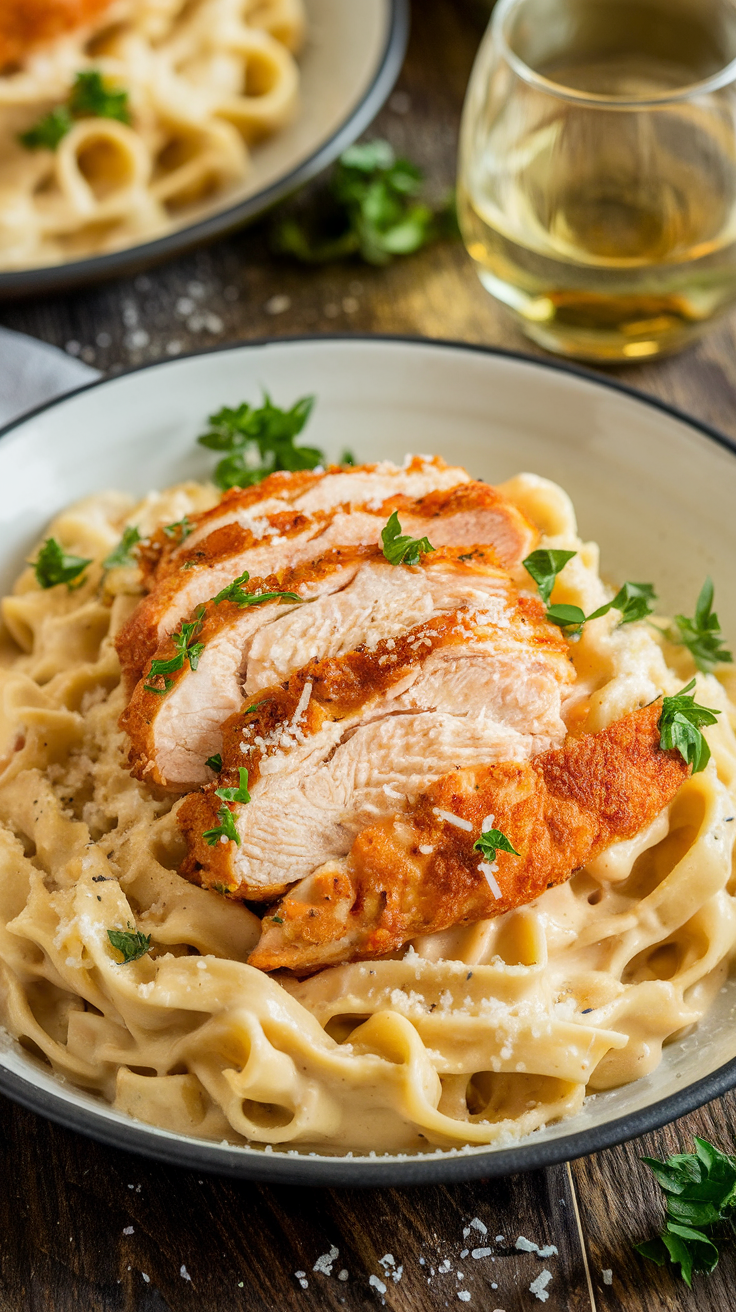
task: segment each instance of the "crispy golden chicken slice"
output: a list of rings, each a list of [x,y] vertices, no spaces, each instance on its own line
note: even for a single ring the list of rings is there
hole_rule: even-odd
[[[566,881],[578,869],[615,842],[630,839],[648,825],[673,798],[690,771],[680,754],[660,749],[658,724],[661,702],[624,717],[603,731],[572,740],[531,760],[452,772],[435,783],[409,810],[386,818],[359,833],[347,858],[326,863],[289,892],[264,919],[261,938],[249,961],[265,972],[287,967],[298,972],[347,961],[376,958],[396,950],[414,937],[497,915],[534,900],[548,888]],[[484,830],[500,829],[520,855],[500,852],[491,864],[473,846]]]
[[[109,7],[111,0],[0,0],[0,70],[21,59],[33,48],[86,25],[95,19]]]

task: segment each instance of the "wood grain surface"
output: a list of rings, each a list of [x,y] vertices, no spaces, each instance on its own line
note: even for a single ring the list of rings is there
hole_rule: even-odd
[[[254,1312],[389,1309],[424,1312],[451,1307],[527,1312],[543,1304],[548,1312],[665,1312],[733,1312],[735,1257],[727,1253],[712,1279],[697,1278],[694,1291],[637,1257],[630,1244],[654,1233],[662,1210],[658,1189],[637,1158],[680,1150],[699,1132],[734,1152],[736,1099],[731,1095],[662,1131],[571,1165],[497,1182],[373,1192],[258,1187],[167,1168],[98,1146],[0,1100],[0,1312],[150,1312],[233,1309]],[[268,221],[240,235],[137,277],[60,298],[2,306],[0,322],[66,348],[107,372],[228,341],[353,331],[455,338],[537,353],[478,285],[461,244],[445,243],[379,271],[357,263],[306,270],[270,255]],[[424,167],[437,197],[453,183],[459,113],[480,30],[464,0],[415,0],[411,46],[401,81],[371,133],[384,135]],[[618,377],[736,435],[736,315],[714,326],[699,345],[675,359],[619,371]],[[514,1247],[519,1236],[560,1251],[544,1260]],[[546,1268],[552,1275],[544,1301],[528,1288]],[[329,1275],[312,1268],[333,1246],[339,1249]]]

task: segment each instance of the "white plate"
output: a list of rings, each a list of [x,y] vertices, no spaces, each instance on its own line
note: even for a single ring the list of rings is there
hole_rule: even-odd
[[[305,0],[308,23],[307,43],[299,56],[301,109],[292,124],[253,149],[252,168],[241,186],[188,214],[176,228],[162,238],[103,255],[71,261],[64,264],[0,273],[0,298],[56,290],[134,271],[228,232],[255,218],[327,167],[373,120],[391,91],[404,59],[409,29],[409,0]]]
[[[335,459],[347,444],[361,459],[400,458],[407,452],[437,452],[467,466],[474,475],[495,482],[527,469],[559,481],[573,496],[583,534],[600,542],[605,572],[612,577],[654,578],[666,609],[695,594],[706,572],[714,576],[725,633],[736,636],[736,597],[730,581],[736,552],[736,450],[725,437],[620,386],[550,363],[470,347],[391,339],[321,339],[247,345],[155,365],[83,390],[12,425],[0,444],[0,517],[3,551],[0,585],[5,591],[52,515],[73,499],[108,486],[138,493],[186,477],[204,476],[213,459],[193,443],[206,416],[224,404],[257,399],[263,386],[282,404],[313,391],[318,399],[308,438]],[[644,1079],[589,1100],[580,1114],[507,1149],[475,1148],[410,1158],[346,1159],[271,1153],[185,1138],[131,1120],[58,1079],[7,1038],[0,1046],[0,1089],[23,1104],[101,1140],[183,1165],[256,1178],[314,1184],[402,1183],[503,1174],[592,1152],[666,1123],[736,1085],[736,981],[731,982],[693,1036],[668,1046],[659,1069]]]

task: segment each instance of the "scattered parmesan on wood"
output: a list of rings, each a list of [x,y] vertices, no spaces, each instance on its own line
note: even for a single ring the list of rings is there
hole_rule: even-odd
[[[547,1301],[549,1297],[546,1288],[553,1278],[551,1272],[545,1268],[534,1281],[532,1281],[529,1287],[530,1292],[534,1293],[537,1299],[543,1302]]]

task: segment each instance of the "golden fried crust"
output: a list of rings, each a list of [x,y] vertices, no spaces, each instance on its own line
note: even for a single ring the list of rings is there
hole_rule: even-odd
[[[311,878],[309,899],[288,894],[264,923],[264,933],[249,962],[266,971],[286,967],[299,971],[342,960],[372,959],[396,950],[413,937],[498,915],[534,900],[548,888],[566,881],[578,869],[615,842],[630,839],[647,826],[674,797],[690,770],[679,754],[660,750],[658,725],[660,702],[627,716],[600,733],[567,740],[563,747],[543,754],[526,764],[509,763],[451,774],[436,783],[408,812],[385,820],[359,833],[347,861],[331,864]],[[473,846],[489,817],[521,855],[499,852],[491,869]],[[449,823],[439,811],[469,823],[470,831]]]
[[[98,17],[110,4],[110,0],[0,0],[0,70],[8,65],[20,60],[33,48],[86,25]]]

